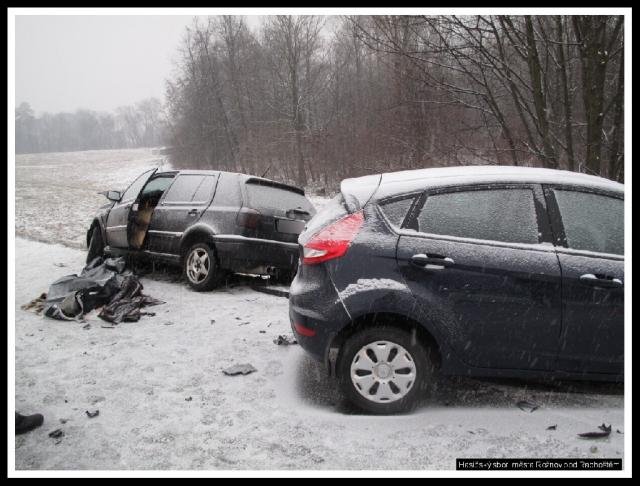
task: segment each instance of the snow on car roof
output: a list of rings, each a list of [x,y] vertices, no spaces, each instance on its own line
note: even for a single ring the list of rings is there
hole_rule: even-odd
[[[624,189],[623,184],[600,177],[571,171],[539,168],[508,166],[458,166],[454,167],[420,169],[386,173],[382,175],[378,197],[395,193],[412,191],[432,187],[486,183],[513,182],[572,185],[596,189],[600,189],[622,193]],[[360,180],[365,185],[370,184],[374,181],[366,176]],[[359,183],[360,179],[353,179],[352,183]]]

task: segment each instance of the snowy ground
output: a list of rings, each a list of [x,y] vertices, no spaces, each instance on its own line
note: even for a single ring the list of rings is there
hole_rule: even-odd
[[[16,410],[44,413],[44,427],[15,438],[15,469],[453,469],[457,457],[622,457],[624,431],[622,386],[603,384],[548,384],[527,382],[439,378],[436,395],[413,414],[378,418],[355,413],[343,400],[321,366],[307,357],[299,346],[278,346],[272,342],[280,334],[290,334],[287,299],[250,290],[253,279],[237,278],[230,287],[204,294],[192,292],[176,275],[158,273],[142,279],[147,294],[168,302],[152,309],[156,316],[106,329],[92,313],[86,318],[92,327],[85,330],[80,323],[49,320],[20,309],[58,277],[81,270],[86,254],[72,246],[81,244],[86,221],[102,199],[93,192],[123,184],[154,162],[149,151],[124,151],[132,165],[118,165],[113,152],[20,156],[16,170],[16,230],[18,235],[49,240],[48,244],[17,237],[15,302]],[[604,422],[613,426],[612,436],[603,440],[583,440],[576,433],[596,430]],[[101,159],[113,172],[107,185],[99,182],[102,175],[78,165]],[[246,376],[225,377],[221,369],[240,363],[251,363],[258,371]],[[50,224],[38,211],[47,205],[65,225]],[[541,406],[531,413],[520,410],[515,403],[523,398]],[[65,435],[59,440],[48,437],[48,433],[61,427]],[[99,416],[89,419],[84,411],[99,409]],[[75,181],[83,181],[83,187],[71,189]]]

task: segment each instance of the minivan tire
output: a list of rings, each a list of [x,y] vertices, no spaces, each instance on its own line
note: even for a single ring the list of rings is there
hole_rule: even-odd
[[[435,366],[431,354],[431,349],[424,346],[410,332],[390,326],[378,326],[364,329],[348,338],[341,347],[336,365],[337,377],[341,389],[348,401],[363,411],[374,414],[390,414],[412,411],[424,398],[429,385],[433,385]],[[386,370],[371,373],[373,382],[378,382],[378,388],[383,386],[385,374],[391,378],[386,379],[387,393],[390,389],[393,396],[399,397],[383,402],[379,401],[386,395],[382,391],[371,387],[367,391],[367,381],[360,385],[362,391],[359,390],[352,377],[352,363],[355,367],[355,375],[365,371],[357,369],[355,358],[360,353],[359,360],[365,368],[375,361],[371,358],[365,363],[362,351],[377,344],[382,351],[378,354],[390,353],[386,357],[392,357],[390,365],[383,359],[378,360],[378,364],[385,364],[384,368],[373,366],[374,370]],[[403,377],[404,373],[408,377],[407,370],[413,370],[414,381]],[[402,347],[410,357],[401,362]],[[377,400],[367,398],[363,395],[375,396],[379,390],[381,394]],[[401,363],[406,363],[407,367],[400,368]],[[407,391],[399,388],[397,384],[404,387]],[[370,357],[369,350],[364,352]],[[397,349],[393,357],[393,349]],[[410,386],[405,384],[411,382]]]
[[[104,245],[101,234],[100,227],[96,225],[93,228],[89,242],[86,263],[89,263],[97,257],[103,256],[104,250]]]
[[[183,274],[190,287],[196,291],[208,291],[213,289],[221,283],[224,278],[224,274],[219,267],[214,249],[208,243],[196,243],[189,248],[185,253],[183,257]],[[196,258],[200,263],[196,263]]]

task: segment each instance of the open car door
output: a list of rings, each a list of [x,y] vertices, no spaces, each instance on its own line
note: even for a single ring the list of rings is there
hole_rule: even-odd
[[[147,182],[156,172],[157,168],[145,172],[138,177],[128,188],[124,193],[119,201],[116,202],[108,214],[106,225],[106,244],[111,247],[116,248],[128,248],[128,235],[129,217],[132,206],[136,201],[140,192]]]

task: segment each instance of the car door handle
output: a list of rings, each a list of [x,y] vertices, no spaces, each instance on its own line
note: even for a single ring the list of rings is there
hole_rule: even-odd
[[[196,216],[198,214],[198,210],[196,209],[191,209],[187,214],[190,216]]]
[[[597,286],[620,287],[624,285],[621,279],[611,277],[603,276],[596,276],[598,275],[588,273],[580,276],[580,281],[587,283]]]
[[[430,269],[443,269],[454,264],[454,260],[448,257],[432,254],[415,254],[410,259],[411,264],[420,267]]]

